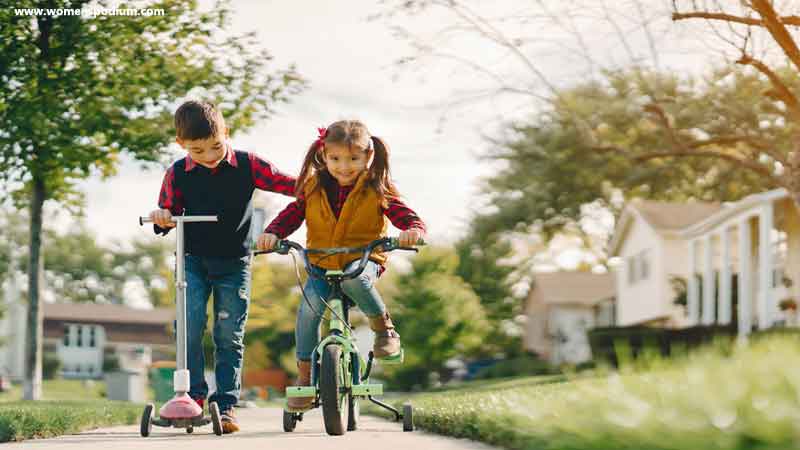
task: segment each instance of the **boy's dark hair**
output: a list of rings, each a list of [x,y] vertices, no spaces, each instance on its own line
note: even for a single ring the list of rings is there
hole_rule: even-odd
[[[206,101],[189,100],[183,103],[175,112],[174,119],[177,138],[185,140],[191,140],[206,139],[210,137],[215,137],[225,132],[225,122],[221,113],[213,103]]]

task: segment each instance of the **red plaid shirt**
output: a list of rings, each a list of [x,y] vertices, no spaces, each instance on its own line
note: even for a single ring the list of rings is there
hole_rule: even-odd
[[[296,178],[282,173],[271,163],[252,153],[248,153],[253,183],[257,189],[283,194],[289,196],[293,196]],[[163,209],[169,209],[173,215],[181,215],[184,207],[182,191],[175,184],[174,164],[166,171],[159,197],[158,206]],[[229,146],[225,157],[219,165],[211,170],[212,175],[218,172],[225,163],[234,168],[238,166],[234,150]],[[187,155],[185,159],[185,172],[193,171],[198,164]]]
[[[291,203],[270,223],[265,232],[273,234],[283,239],[290,235],[300,227],[305,218],[305,201],[301,198]],[[418,229],[425,233],[426,229],[423,221],[415,212],[399,199],[388,200],[388,206],[383,212],[389,219],[395,227],[401,230]],[[348,195],[352,191],[353,186],[337,186],[333,196],[328,192],[328,198],[337,219],[344,205]]]

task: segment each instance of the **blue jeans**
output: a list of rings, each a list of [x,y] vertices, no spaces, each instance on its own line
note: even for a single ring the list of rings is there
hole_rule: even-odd
[[[213,337],[215,348],[215,363],[216,391],[209,400],[218,404],[220,411],[228,410],[237,403],[241,388],[241,372],[244,348],[243,340],[250,295],[250,256],[238,258],[222,258],[197,256],[187,254],[185,258],[185,273],[187,285],[187,363],[190,374],[190,396],[194,398],[206,398],[209,389],[204,377],[205,360],[202,343],[207,321],[207,305],[211,292],[214,296],[213,311],[214,316]]]
[[[319,328],[322,318],[321,314],[325,314],[325,307],[321,300],[327,300],[331,290],[330,286],[325,280],[309,276],[304,288],[306,296],[313,307],[313,311],[305,300],[301,298],[296,325],[296,356],[298,360],[307,361],[311,360],[311,354],[320,340]],[[380,265],[369,260],[364,270],[357,278],[343,281],[341,285],[343,292],[354,301],[364,314],[369,317],[382,315],[386,310],[385,304],[374,285],[379,275]],[[325,270],[312,265],[312,270],[319,278],[324,276]],[[354,261],[346,266],[346,270],[356,265],[359,261]]]

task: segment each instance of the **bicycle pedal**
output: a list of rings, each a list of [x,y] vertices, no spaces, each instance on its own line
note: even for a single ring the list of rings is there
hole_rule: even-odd
[[[401,348],[400,352],[393,355],[390,355],[385,357],[375,358],[378,361],[383,364],[402,364],[404,360],[404,350]]]

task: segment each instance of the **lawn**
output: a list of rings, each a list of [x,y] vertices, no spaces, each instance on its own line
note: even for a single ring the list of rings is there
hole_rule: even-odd
[[[472,389],[467,385],[456,390],[418,394],[411,397],[416,425],[427,430],[452,436],[469,438],[512,449],[560,450],[621,449],[783,449],[800,447],[800,341],[795,337],[772,337],[732,350],[704,350],[674,361],[652,359],[638,367],[628,366],[617,372],[561,382],[542,384],[540,379],[519,379],[494,383],[484,382]]]
[[[77,380],[46,380],[43,385],[43,400],[38,402],[21,401],[22,393],[21,386],[16,385],[7,392],[0,393],[0,442],[17,441],[25,439],[57,436],[97,427],[138,423],[144,405],[106,400],[102,396],[105,388],[104,382],[85,382]]]

